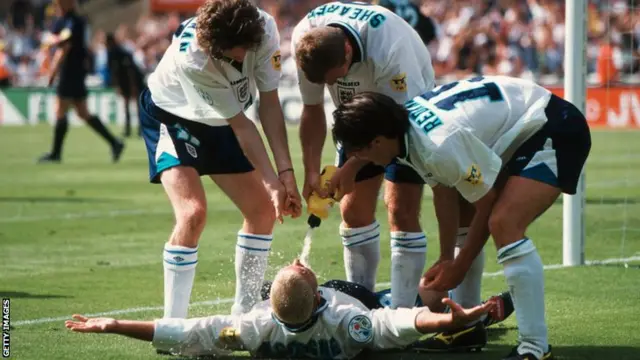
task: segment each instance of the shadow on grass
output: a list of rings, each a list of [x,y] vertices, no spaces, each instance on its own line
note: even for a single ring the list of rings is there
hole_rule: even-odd
[[[48,299],[67,298],[71,298],[71,296],[64,295],[44,294],[35,294],[26,292],[6,291],[0,291],[0,297],[4,298],[15,299]]]
[[[511,351],[511,347],[504,345],[489,345],[486,349],[481,352],[454,353],[450,354],[446,353],[428,354],[429,353],[401,352],[364,352],[354,359],[359,360],[495,360],[500,359]],[[626,360],[638,360],[640,355],[640,345],[637,347],[628,347],[596,346],[587,345],[583,346],[553,346],[553,355],[555,360],[601,360],[605,359]],[[214,359],[218,360],[247,359],[248,355],[239,355],[237,356],[215,357],[198,357],[197,359],[205,360]],[[165,357],[168,359],[175,359],[186,360],[195,358],[173,357]],[[270,358],[259,358],[262,359],[272,359]]]

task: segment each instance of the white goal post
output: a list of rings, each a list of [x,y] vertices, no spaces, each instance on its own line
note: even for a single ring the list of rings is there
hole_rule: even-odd
[[[586,114],[586,55],[587,29],[586,25],[587,17],[587,0],[566,0],[565,39],[565,60],[564,97],[580,110]],[[575,195],[563,195],[563,265],[568,266],[582,265],[585,261],[584,249],[585,241],[585,176],[583,172]]]

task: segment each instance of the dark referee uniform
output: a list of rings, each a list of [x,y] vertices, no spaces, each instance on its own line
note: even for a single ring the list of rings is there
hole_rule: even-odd
[[[118,44],[112,34],[107,35],[106,43],[108,58],[108,65],[112,87],[117,88],[124,99],[126,121],[124,135],[129,137],[131,133],[131,118],[129,108],[129,100],[137,100],[145,85],[143,73],[135,62],[131,53]]]
[[[57,95],[64,99],[82,100],[86,98],[88,93],[85,83],[85,79],[91,66],[91,57],[85,43],[86,35],[86,21],[73,10],[66,13],[54,23],[52,32],[59,36],[63,35],[70,31],[70,38],[67,40],[70,44],[70,49],[60,66],[59,79],[57,90]]]
[[[86,107],[86,99],[88,95],[85,79],[92,67],[92,56],[85,42],[87,37],[86,22],[84,18],[80,16],[72,9],[66,9],[63,16],[54,23],[52,32],[59,36],[58,51],[64,48],[66,52],[59,65],[57,92],[58,100],[62,100],[64,115],[59,114],[54,129],[54,135],[52,149],[50,153],[45,154],[37,160],[41,163],[61,162],[63,144],[68,130],[68,120],[66,114],[69,105],[74,107],[78,115],[96,132],[107,141],[111,148],[111,155],[114,162],[118,161],[125,145],[113,136],[97,116],[88,114]]]
[[[394,12],[410,24],[419,34],[425,45],[427,45],[436,38],[436,26],[432,19],[423,15],[420,10],[419,6],[409,0],[378,0],[373,2]]]

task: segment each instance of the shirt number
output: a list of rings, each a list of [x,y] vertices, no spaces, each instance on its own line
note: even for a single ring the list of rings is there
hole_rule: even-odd
[[[458,103],[481,98],[488,97],[493,102],[504,101],[501,91],[495,83],[485,83],[480,87],[462,91],[453,94],[433,104],[438,108],[447,111],[454,110]],[[421,97],[428,100],[444,92],[452,89],[460,83],[458,82],[452,82],[454,83],[447,84],[424,94]],[[471,82],[478,82],[484,79],[483,77],[476,77],[467,81]]]

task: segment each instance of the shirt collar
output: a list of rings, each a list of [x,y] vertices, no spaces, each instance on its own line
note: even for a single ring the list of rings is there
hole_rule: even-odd
[[[397,158],[407,161],[409,161],[409,138],[408,133],[405,133],[404,136],[399,139],[399,144],[400,152]]]
[[[328,302],[324,297],[320,296],[320,301],[318,306],[314,312],[309,320],[302,324],[298,325],[290,325],[278,319],[274,312],[271,313],[273,321],[287,330],[287,331],[295,333],[301,333],[309,329],[315,325],[318,320],[320,316],[328,307]]]

